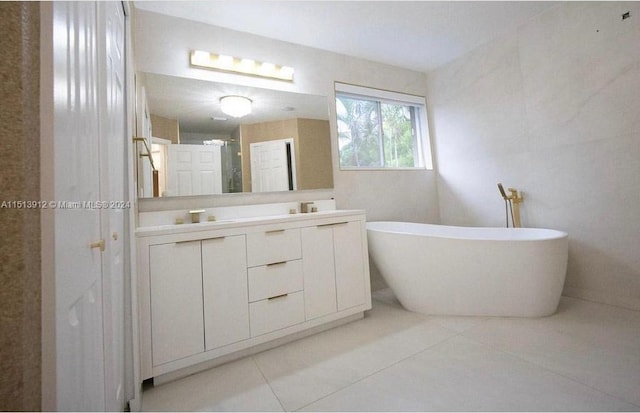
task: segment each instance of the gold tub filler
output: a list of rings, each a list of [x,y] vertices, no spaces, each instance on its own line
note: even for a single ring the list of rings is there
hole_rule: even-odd
[[[505,202],[506,227],[509,227],[509,212],[510,210],[511,220],[514,228],[521,228],[520,210],[519,206],[523,201],[523,197],[522,193],[519,194],[517,190],[513,188],[507,188],[511,195],[507,195],[501,183],[496,184]]]

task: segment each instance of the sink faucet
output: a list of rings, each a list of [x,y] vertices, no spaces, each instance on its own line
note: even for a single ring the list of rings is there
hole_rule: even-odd
[[[199,223],[200,221],[200,214],[206,211],[203,209],[200,210],[190,210],[188,211],[191,216],[191,222],[194,223]]]
[[[311,212],[311,206],[315,204],[312,202],[301,202],[300,212],[303,213],[307,213]]]

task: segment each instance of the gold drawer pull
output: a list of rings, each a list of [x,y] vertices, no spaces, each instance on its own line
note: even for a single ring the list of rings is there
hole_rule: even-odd
[[[272,234],[285,232],[285,229],[279,229],[277,230],[273,230],[267,231],[264,233],[268,234]]]
[[[284,294],[278,295],[277,296],[269,297],[268,300],[272,300],[285,297],[288,296],[288,293]]]
[[[217,240],[222,240],[226,238],[225,236],[217,236],[219,237],[214,237],[202,239],[202,241]]]
[[[105,240],[102,239],[98,241],[91,243],[90,246],[91,249],[98,248],[102,253],[105,249]]]
[[[282,261],[278,262],[272,263],[267,264],[267,267],[271,266],[282,265],[287,263],[287,261]]]
[[[349,223],[348,221],[344,221],[346,222],[331,223],[327,224],[322,224],[316,226],[318,227],[325,227],[332,226],[345,225]]]
[[[221,236],[219,237],[215,237],[200,239],[186,240],[180,241],[176,241],[175,244],[183,244],[192,242],[196,242],[214,240],[220,240],[226,238],[225,236]]]

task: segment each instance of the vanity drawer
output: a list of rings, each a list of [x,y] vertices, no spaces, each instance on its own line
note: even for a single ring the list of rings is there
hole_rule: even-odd
[[[287,293],[301,291],[303,287],[302,260],[292,260],[256,267],[248,268],[249,301],[252,302]]]
[[[249,304],[251,336],[254,337],[297,324],[305,322],[303,291],[299,291],[274,298],[255,302]]]
[[[301,258],[300,228],[286,229],[247,234],[247,256],[248,266],[252,267],[274,263],[293,260]]]

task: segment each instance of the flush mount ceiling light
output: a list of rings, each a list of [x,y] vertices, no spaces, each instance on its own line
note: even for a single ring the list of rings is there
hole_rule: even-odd
[[[220,55],[203,51],[194,50],[190,52],[190,62],[191,66],[250,75],[289,81],[293,81],[294,71],[292,67],[278,65],[266,62],[260,62],[250,59],[234,57],[226,55]]]
[[[225,96],[220,99],[221,109],[223,113],[233,117],[238,118],[248,115],[251,111],[251,107],[252,101],[248,98],[241,96]]]

